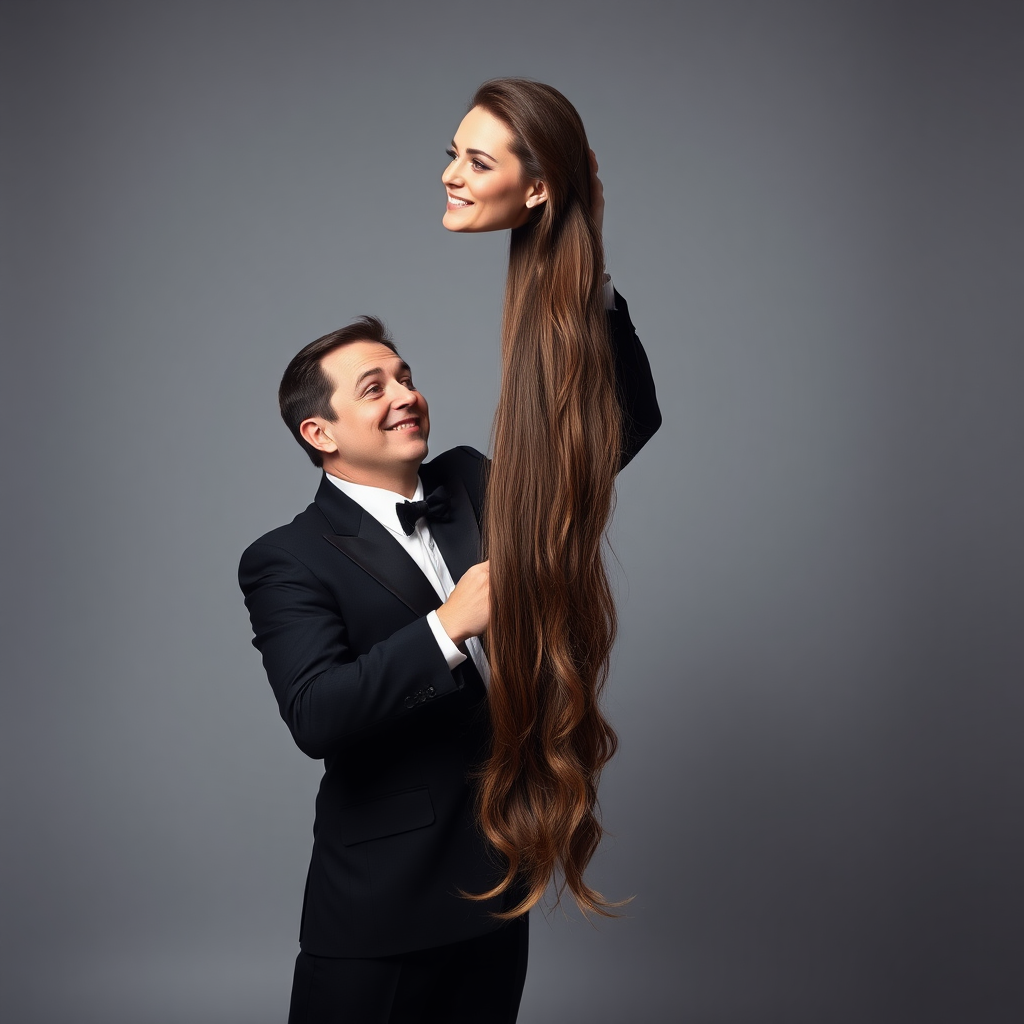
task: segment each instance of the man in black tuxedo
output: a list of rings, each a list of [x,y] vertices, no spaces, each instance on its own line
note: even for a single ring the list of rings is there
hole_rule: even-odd
[[[290,523],[261,537],[242,555],[239,577],[260,652],[283,717],[300,749],[326,764],[316,805],[313,851],[306,886],[289,1023],[310,1024],[336,1020],[515,1022],[526,971],[527,917],[504,923],[491,916],[519,901],[517,892],[481,902],[463,896],[491,890],[503,873],[475,824],[472,771],[483,759],[488,742],[487,663],[478,639],[488,620],[488,568],[480,559],[479,525],[488,462],[478,451],[460,446],[426,463],[429,408],[379,320],[364,318],[307,346],[291,361],[278,394],[283,418],[323,476],[313,503]],[[650,368],[623,301],[608,285],[607,300],[624,428],[623,466],[661,425]]]

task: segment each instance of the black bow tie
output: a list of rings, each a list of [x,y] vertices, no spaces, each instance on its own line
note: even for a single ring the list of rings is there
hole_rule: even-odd
[[[443,486],[439,484],[424,500],[396,503],[396,511],[401,525],[407,535],[411,535],[414,531],[416,524],[420,518],[425,518],[429,521],[447,521],[450,516],[450,500],[448,492]]]

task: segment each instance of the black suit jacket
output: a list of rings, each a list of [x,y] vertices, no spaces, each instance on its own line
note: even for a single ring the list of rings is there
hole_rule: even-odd
[[[519,894],[485,902],[468,901],[459,893],[488,891],[503,874],[475,824],[472,772],[485,756],[489,729],[485,689],[470,659],[450,670],[424,617],[442,603],[415,563],[374,518],[324,477],[312,504],[289,524],[260,537],[242,556],[239,577],[259,650],[282,715],[300,749],[326,764],[316,804],[313,852],[306,885],[300,939],[303,950],[312,955],[362,957],[384,956],[460,941],[492,930],[499,924],[490,913],[512,905]],[[425,491],[444,483],[454,502],[449,522],[431,524],[431,531],[454,580],[480,559],[479,522],[488,460],[470,447],[449,450],[420,468]],[[661,424],[648,361],[631,324],[625,302],[617,296],[617,311],[610,312],[619,394],[624,409],[624,466]]]

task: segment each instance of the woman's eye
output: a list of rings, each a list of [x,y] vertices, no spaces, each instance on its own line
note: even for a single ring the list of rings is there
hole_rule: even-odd
[[[456,159],[457,154],[450,148],[445,150],[447,156],[452,160]]]
[[[474,159],[472,163],[473,168],[478,171],[484,171],[489,170],[489,167],[478,160]]]

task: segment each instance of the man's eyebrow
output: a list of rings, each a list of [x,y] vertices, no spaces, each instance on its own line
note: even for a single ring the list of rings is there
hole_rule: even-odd
[[[365,379],[374,375],[381,375],[386,371],[381,367],[375,367],[363,371],[357,378],[355,384],[357,386]],[[399,365],[399,371],[407,371],[411,372],[409,365],[402,360]]]
[[[365,379],[371,376],[376,375],[383,374],[384,370],[380,367],[377,367],[368,369],[361,373],[357,378],[355,384],[357,386]]]

